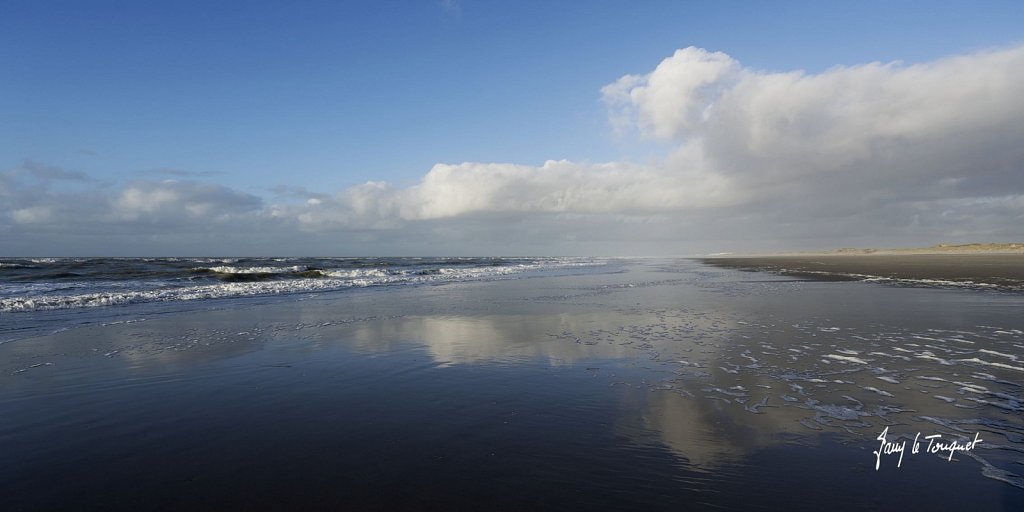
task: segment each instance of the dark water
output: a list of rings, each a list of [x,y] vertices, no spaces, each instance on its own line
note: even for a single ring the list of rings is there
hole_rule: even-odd
[[[624,260],[541,278],[461,282],[425,287],[375,287],[258,303],[241,301],[213,309],[196,307],[152,316],[147,304],[122,305],[116,322],[76,323],[66,330],[0,344],[0,495],[12,510],[256,509],[433,510],[925,509],[1020,510],[1024,503],[1024,421],[1021,416],[1024,337],[1023,296],[1007,293],[896,287],[850,282],[814,282],[707,267],[688,260]],[[877,437],[887,426],[891,440],[938,433],[949,439],[983,438],[976,449],[947,460],[936,455],[884,456],[876,472]],[[107,308],[86,308],[87,314],[107,319]]]

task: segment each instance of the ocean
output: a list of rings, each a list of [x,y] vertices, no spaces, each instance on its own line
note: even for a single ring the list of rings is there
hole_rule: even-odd
[[[748,271],[687,259],[559,258],[327,258],[37,259],[3,259],[0,330],[0,495],[9,510],[261,509],[424,510],[680,510],[885,510],[929,508],[1020,510],[1024,505],[1024,294],[1009,288],[951,286]]]
[[[493,278],[532,271],[596,264],[592,258],[0,258],[0,312],[28,311],[116,305],[137,303],[202,300],[280,294],[338,290],[356,287],[436,283]]]

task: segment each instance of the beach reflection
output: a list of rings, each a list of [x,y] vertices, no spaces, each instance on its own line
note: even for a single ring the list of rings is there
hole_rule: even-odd
[[[45,396],[73,384],[116,389],[125,378],[173,383],[199,376],[243,383],[241,390],[276,382],[261,392],[259,402],[301,414],[307,399],[330,405],[344,397],[350,410],[369,411],[369,419],[404,424],[417,404],[398,405],[397,396],[425,389],[423,399],[438,407],[438,439],[452,432],[472,432],[515,445],[520,439],[506,432],[514,410],[547,411],[561,407],[564,395],[575,396],[584,411],[601,411],[595,431],[608,431],[636,446],[654,446],[690,469],[712,473],[741,468],[759,453],[787,444],[812,451],[829,435],[870,451],[885,426],[894,437],[941,433],[951,440],[982,435],[982,449],[955,459],[976,459],[984,475],[1021,487],[1013,462],[1024,449],[1020,378],[1024,373],[1024,327],[1015,315],[1020,299],[927,290],[880,288],[860,284],[804,283],[772,278],[747,283],[750,274],[661,262],[620,274],[467,287],[411,290],[389,295],[387,306],[377,306],[372,293],[346,299],[198,312],[137,322],[94,326],[0,345],[0,358],[5,366],[0,387],[5,396]],[[574,419],[545,413],[533,426],[562,425]],[[445,414],[462,414],[475,427],[458,431],[460,419]],[[561,377],[541,387],[535,379],[550,375]],[[495,411],[510,416],[493,425]],[[451,307],[452,294],[466,302]]]
[[[781,442],[781,433],[813,435],[796,420],[806,411],[772,415],[758,405],[767,394],[768,380],[746,373],[739,376],[722,371],[718,355],[724,346],[723,340],[708,336],[711,330],[724,332],[737,325],[711,313],[690,316],[664,311],[657,315],[633,313],[526,316],[409,317],[367,322],[352,326],[348,341],[356,350],[368,353],[397,350],[396,344],[422,345],[437,364],[541,364],[557,367],[581,366],[576,370],[594,373],[596,393],[610,388],[619,398],[620,413],[617,430],[641,443],[655,438],[691,465],[707,470],[741,461],[747,453]],[[729,401],[714,396],[713,388],[723,392]],[[718,389],[727,383],[731,390]]]
[[[628,348],[606,343],[566,342],[567,333],[586,331],[605,326],[614,326],[614,320],[596,315],[562,315],[541,316],[531,315],[454,316],[406,317],[377,321],[364,322],[353,326],[348,338],[342,338],[356,350],[362,352],[377,352],[393,350],[396,344],[420,344],[438,364],[536,363],[542,361],[551,365],[570,365],[581,359],[606,358],[612,359],[624,357],[630,352]]]

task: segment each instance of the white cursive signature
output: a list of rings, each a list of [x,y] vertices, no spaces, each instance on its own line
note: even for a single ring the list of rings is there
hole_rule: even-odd
[[[935,434],[923,437],[929,441],[924,452],[936,454],[942,452],[950,452],[947,461],[951,460],[956,451],[969,451],[973,449],[983,440],[978,437],[980,433],[976,433],[973,441],[960,442],[953,440],[946,442],[941,441],[942,434]],[[899,453],[897,468],[901,466],[906,447],[907,440],[888,442],[887,438],[888,428],[887,426],[876,439],[881,442],[878,450],[872,452],[876,457],[876,471],[880,468],[881,456]],[[920,450],[920,431],[915,435],[910,454],[917,454]]]

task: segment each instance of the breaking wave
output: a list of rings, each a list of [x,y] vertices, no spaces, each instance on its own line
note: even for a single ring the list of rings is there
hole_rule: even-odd
[[[71,259],[49,258],[31,260],[4,260],[0,269],[0,312],[31,311],[106,306],[151,302],[184,301],[328,291],[376,286],[429,284],[505,278],[537,271],[603,265],[604,261],[591,258],[322,258],[217,258]]]

